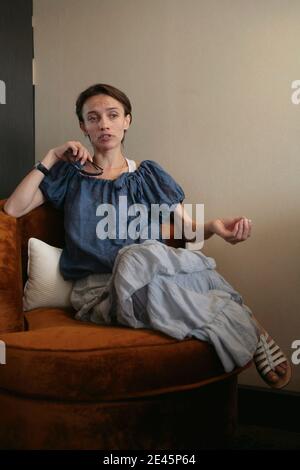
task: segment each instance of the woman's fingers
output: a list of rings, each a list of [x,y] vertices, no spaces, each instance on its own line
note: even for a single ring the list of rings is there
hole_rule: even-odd
[[[241,219],[238,224],[239,224],[239,227],[236,238],[240,241],[242,237],[243,233],[244,226],[243,221],[243,219]]]
[[[67,152],[70,148],[71,149],[73,157],[76,157],[78,153],[78,146],[76,142],[71,141],[66,144],[70,146],[69,147],[67,150]]]
[[[83,155],[83,149],[80,147],[79,146],[75,160],[77,161],[82,159]]]
[[[84,165],[88,159],[91,163],[93,160],[90,154],[86,148],[79,142],[74,141],[70,141],[65,144],[67,148],[66,149],[63,154],[63,155],[69,162],[80,161],[81,165]]]
[[[88,159],[89,162],[90,160],[90,156],[87,150],[84,150],[83,152],[83,156],[81,160],[82,165],[84,165]]]
[[[244,217],[238,222],[237,222],[235,227],[233,231],[233,236],[230,240],[230,242],[234,244],[247,239],[251,234],[252,222],[251,220]]]
[[[93,159],[90,153],[87,151],[87,159],[91,162],[93,162]]]
[[[250,219],[244,218],[244,230],[243,239],[246,240],[249,236],[250,238],[251,233],[252,221]]]
[[[243,220],[244,226],[244,228],[242,236],[242,240],[246,240],[248,238],[249,226],[248,221],[245,217]]]
[[[87,161],[93,162],[93,158],[87,149],[78,141],[69,141],[59,147],[52,149],[52,150],[57,158],[71,163],[80,161],[82,167]]]
[[[67,161],[74,161],[78,151],[78,149],[74,142],[67,142],[67,143],[60,147],[59,147],[56,149],[55,150],[57,157]]]
[[[87,152],[84,148],[83,153],[83,155],[81,160],[81,164],[84,165],[86,163],[87,157]]]
[[[77,156],[77,149],[74,147],[70,147],[63,153],[62,158],[70,162],[73,162],[75,159],[76,154]]]
[[[252,226],[252,222],[249,218],[249,230],[248,237],[252,236],[251,235]]]
[[[86,161],[93,162],[93,159],[90,154],[88,150],[84,148],[84,156],[82,162],[83,160],[83,164],[84,163],[88,162]]]
[[[235,238],[237,235],[239,228],[239,223],[238,221],[235,225],[233,232],[233,237]]]

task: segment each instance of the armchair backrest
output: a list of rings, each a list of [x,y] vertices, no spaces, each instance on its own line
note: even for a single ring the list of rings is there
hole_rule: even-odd
[[[24,329],[23,305],[22,299],[24,286],[27,279],[28,241],[29,237],[35,237],[40,239],[51,245],[55,246],[62,247],[64,242],[63,214],[54,208],[47,202],[19,219],[8,215],[2,210],[6,200],[1,200],[0,203],[0,332],[6,332],[19,331]]]

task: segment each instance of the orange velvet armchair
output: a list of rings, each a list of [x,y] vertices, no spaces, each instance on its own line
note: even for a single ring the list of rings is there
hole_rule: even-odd
[[[148,449],[190,449],[213,448],[223,446],[233,434],[237,419],[237,376],[241,369],[226,375],[212,346],[193,338],[180,341],[153,330],[89,324],[76,321],[72,309],[40,308],[26,312],[22,311],[22,296],[27,273],[27,245],[29,237],[36,237],[53,246],[62,247],[64,243],[63,214],[47,203],[17,219],[3,212],[4,199],[0,203],[0,339],[6,344],[6,364],[0,365],[0,449],[103,449],[107,450]],[[170,240],[170,244],[175,246],[175,240]]]

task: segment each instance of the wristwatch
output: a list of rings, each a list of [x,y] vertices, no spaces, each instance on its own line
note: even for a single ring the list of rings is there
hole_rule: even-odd
[[[34,168],[40,171],[46,176],[49,174],[49,169],[48,169],[39,161],[35,163],[33,168]]]

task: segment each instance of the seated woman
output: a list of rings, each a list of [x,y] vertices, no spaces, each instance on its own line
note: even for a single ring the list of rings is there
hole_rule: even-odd
[[[122,146],[126,132],[131,124],[131,103],[124,93],[111,85],[103,84],[96,84],[83,91],[79,96],[76,103],[76,112],[80,126],[85,136],[89,138],[94,154],[91,156],[88,150],[78,141],[70,141],[48,151],[46,155],[20,183],[5,204],[4,209],[10,215],[20,217],[48,200],[57,208],[64,210],[65,239],[66,245],[60,259],[60,269],[64,279],[74,281],[74,290],[79,282],[96,273],[112,273],[115,261],[120,249],[133,243],[138,244],[143,243],[144,239],[126,236],[121,237],[119,232],[115,238],[105,238],[99,234],[99,215],[101,215],[101,204],[109,205],[120,210],[119,218],[124,217],[119,197],[127,197],[127,205],[142,204],[148,211],[152,204],[160,204],[175,205],[176,214],[182,222],[189,224],[194,231],[199,229],[195,221],[189,218],[182,205],[185,195],[181,187],[159,164],[152,160],[144,160],[139,163],[124,157]],[[240,295],[214,270],[214,278],[220,290],[233,292],[233,299],[237,301],[240,317],[248,320],[239,324],[239,330],[235,333],[242,336],[241,341],[252,336],[251,353],[260,376],[272,387],[281,388],[287,385],[291,377],[291,367],[286,357],[265,330],[257,321],[251,311],[243,304]],[[215,233],[231,244],[242,242],[251,235],[252,221],[244,217],[211,220],[203,225],[204,239],[208,239]],[[125,213],[125,224],[127,228],[131,218]],[[222,352],[216,348],[218,354],[222,357]]]

